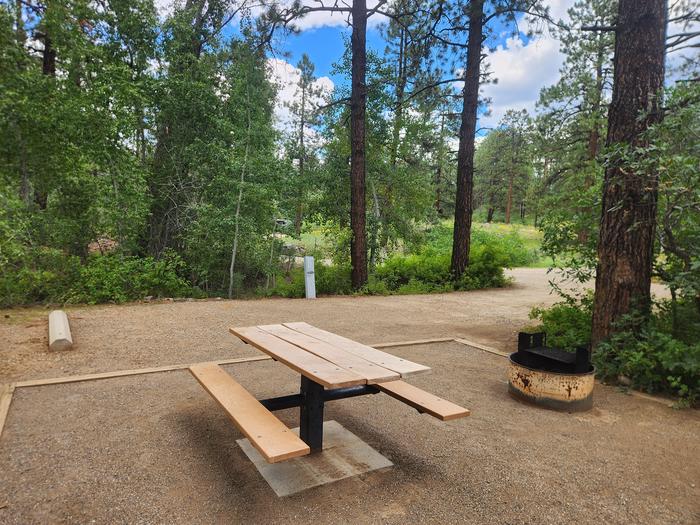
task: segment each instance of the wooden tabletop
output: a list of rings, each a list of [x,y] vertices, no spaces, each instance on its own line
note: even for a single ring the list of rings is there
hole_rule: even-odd
[[[406,360],[333,333],[325,331],[303,322],[231,328],[231,333],[299,373],[327,388],[337,388],[365,384],[376,384],[395,380],[412,375],[429,371],[429,367]]]

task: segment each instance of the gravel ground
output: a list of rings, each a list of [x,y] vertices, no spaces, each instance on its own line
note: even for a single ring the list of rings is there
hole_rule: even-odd
[[[471,417],[446,423],[418,413],[383,394],[328,403],[326,418],[336,420],[393,461],[395,467],[320,487],[286,498],[277,498],[234,441],[242,436],[188,373],[178,372],[17,390],[0,448],[0,507],[0,522],[17,524],[66,522],[81,523],[451,523],[699,523],[700,469],[696,452],[700,421],[697,412],[677,411],[621,393],[610,387],[597,385],[594,410],[584,414],[562,414],[526,406],[508,397],[504,380],[506,359],[454,343],[395,348],[395,354],[433,366],[433,373],[413,378],[410,382],[472,409]],[[228,366],[227,370],[258,397],[295,392],[299,379],[284,366],[271,361]],[[296,413],[291,410],[279,413],[288,426],[296,425]]]
[[[545,269],[515,269],[511,273],[515,283],[509,288],[427,295],[376,297],[330,297],[309,301],[293,299],[145,303],[67,308],[76,350],[62,353],[48,353],[48,309],[42,308],[0,310],[0,378],[0,382],[184,363],[255,354],[227,332],[228,327],[295,321],[304,321],[366,343],[446,337],[460,337],[510,350],[515,350],[517,330],[529,323],[528,314],[533,306],[553,304],[558,298],[550,293],[548,282],[550,278]],[[655,287],[655,293],[665,293],[661,287]]]
[[[455,343],[392,348],[390,352],[433,367],[433,373],[413,378],[409,382],[472,409],[471,417],[446,423],[421,414],[383,394],[328,403],[326,419],[334,419],[389,458],[396,466],[278,499],[235,443],[241,435],[211,398],[186,371],[16,390],[0,446],[0,523],[385,523],[700,523],[700,462],[697,455],[700,415],[697,411],[676,411],[658,403],[632,397],[607,386],[596,385],[594,409],[584,414],[561,414],[521,404],[507,396],[505,380],[506,359]],[[546,275],[539,270],[517,270],[514,288],[433,296],[204,302],[77,308],[69,311],[77,349],[59,356],[46,352],[44,310],[10,310],[0,328],[2,365],[0,381],[170,364],[256,354],[226,333],[226,326],[301,320],[368,342],[460,336],[507,349],[515,331],[526,322],[530,306],[554,302],[546,292]],[[227,366],[227,370],[259,398],[297,391],[298,377],[281,364],[264,361]],[[297,426],[295,410],[277,413],[290,426]]]

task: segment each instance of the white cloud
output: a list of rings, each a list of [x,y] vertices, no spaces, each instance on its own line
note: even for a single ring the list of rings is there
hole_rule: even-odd
[[[281,59],[275,58],[269,58],[267,62],[270,78],[278,87],[277,99],[275,103],[275,127],[283,132],[290,132],[295,124],[293,121],[289,106],[293,102],[299,99],[298,83],[302,74],[298,68]],[[310,104],[317,106],[324,104],[334,90],[334,83],[328,76],[318,77],[314,83],[313,87],[320,91],[320,95],[311,99]],[[306,135],[311,143],[318,142],[318,135],[310,128]]]
[[[165,17],[169,15],[173,12],[175,5],[182,3],[178,0],[154,0],[154,4],[156,9],[156,13],[161,17]]]
[[[495,50],[487,53],[487,62],[490,64],[493,78],[497,79],[497,83],[483,86],[482,95],[491,99],[490,116],[481,116],[480,127],[495,127],[508,109],[526,109],[532,114],[540,91],[543,87],[556,83],[560,75],[559,70],[564,60],[559,47],[559,42],[546,30],[525,42],[518,36],[508,38],[503,44],[497,46]],[[549,14],[551,19],[569,21],[567,10],[574,5],[574,0],[549,0],[544,3],[549,6]]]
[[[306,30],[323,27],[347,27],[350,13],[346,12],[335,12],[319,11],[310,13],[303,18],[295,21],[295,26],[302,30]],[[374,14],[368,20],[368,27],[374,27],[387,20],[387,18],[379,14]],[[312,7],[320,7],[321,2],[314,0],[303,0],[301,5]],[[378,0],[367,0],[367,8],[372,9],[378,4]],[[334,2],[328,1],[324,3],[327,7],[333,5]],[[290,0],[284,0],[281,4],[291,4]],[[339,6],[346,6],[345,2],[340,2]],[[352,5],[350,1],[347,5]]]
[[[499,45],[494,51],[487,54],[487,59],[497,83],[483,86],[482,91],[484,96],[491,98],[491,115],[480,118],[481,126],[490,127],[495,126],[508,109],[526,109],[532,113],[542,87],[555,83],[559,77],[559,69],[563,62],[563,57],[559,51],[559,43],[551,37],[535,37],[525,44],[519,37],[509,37],[504,45]]]

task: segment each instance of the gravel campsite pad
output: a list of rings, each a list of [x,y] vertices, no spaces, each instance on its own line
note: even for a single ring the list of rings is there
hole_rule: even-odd
[[[597,384],[593,410],[573,415],[543,410],[514,401],[507,393],[505,358],[454,342],[391,348],[392,353],[432,367],[433,373],[409,379],[410,383],[471,409],[471,417],[442,423],[382,394],[328,403],[326,420],[335,420],[393,462],[395,466],[278,499],[235,442],[242,435],[187,371],[16,389],[0,444],[0,523],[380,523],[697,523],[700,519],[700,462],[697,455],[700,418],[696,410],[673,410],[664,404],[628,395],[612,387]],[[228,325],[303,320],[366,342],[392,341],[451,336],[468,338],[505,349],[518,327],[526,323],[530,305],[555,300],[524,279],[506,295],[503,290],[418,297],[335,298],[304,302],[282,300],[189,302],[85,308],[68,311],[76,341],[75,350],[59,356],[46,352],[44,330],[34,313],[12,310],[0,333],[10,344],[2,348],[0,382],[257,355],[226,332]],[[298,376],[276,362],[261,361],[224,366],[238,381],[258,398],[298,391]],[[289,427],[297,425],[296,410],[276,413]]]

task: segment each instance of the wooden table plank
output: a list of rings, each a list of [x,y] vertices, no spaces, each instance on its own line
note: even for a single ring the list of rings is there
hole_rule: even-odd
[[[304,456],[310,453],[310,447],[305,443],[269,411],[232,377],[216,364],[205,363],[190,366],[189,370],[201,385],[206,389],[225,411],[229,417],[268,462],[273,463],[296,457]]]
[[[327,388],[337,388],[362,384],[366,384],[367,380],[362,376],[337,365],[253,326],[254,327],[245,327],[229,328],[230,332],[246,342],[303,375]]]
[[[401,377],[398,373],[366,360],[360,357],[321,340],[294,330],[280,324],[257,326],[262,330],[299,347],[337,365],[360,375],[366,379],[369,384],[379,383],[385,381],[397,380]]]
[[[404,377],[429,371],[430,367],[410,361],[376,349],[330,332],[325,331],[303,322],[294,322],[292,323],[283,323],[284,326],[301,333],[318,339],[359,357],[393,371]]]

